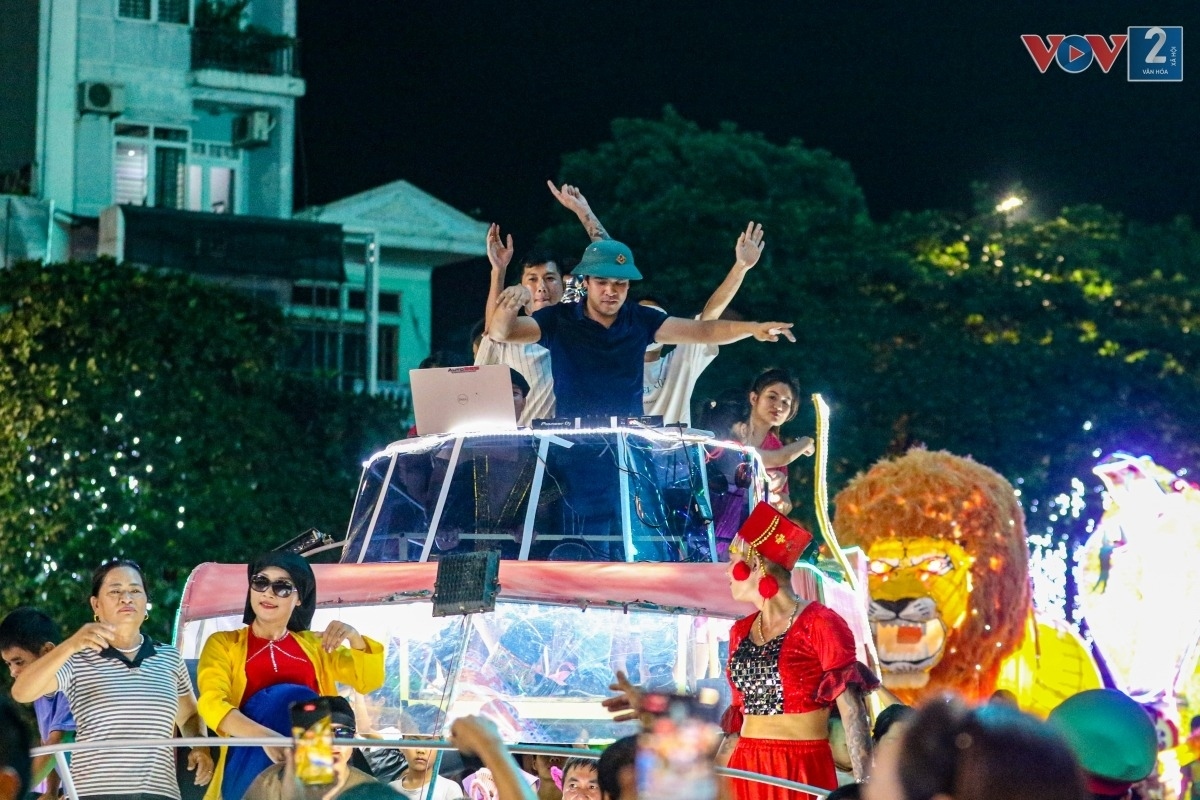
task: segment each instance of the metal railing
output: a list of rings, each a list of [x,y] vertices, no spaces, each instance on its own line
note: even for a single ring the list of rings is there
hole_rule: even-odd
[[[54,757],[64,795],[71,800],[80,800],[71,775],[67,754],[88,751],[137,750],[170,747],[174,749],[200,747],[292,747],[293,741],[285,737],[237,738],[200,737],[194,738],[146,739],[116,739],[99,742],[76,742],[36,747],[31,750],[31,756],[50,755]],[[771,776],[718,766],[715,771],[720,776],[754,782],[825,798],[830,791],[824,789]],[[345,746],[373,748],[405,748],[443,750],[455,750],[455,746],[445,740],[371,739],[339,740],[335,743]],[[597,751],[575,747],[515,745],[507,747],[511,753],[598,759],[601,754]]]
[[[192,32],[191,55],[191,70],[211,69],[242,73],[299,77],[299,41],[292,37],[280,34],[272,34],[255,30],[236,30],[220,28],[194,28]]]

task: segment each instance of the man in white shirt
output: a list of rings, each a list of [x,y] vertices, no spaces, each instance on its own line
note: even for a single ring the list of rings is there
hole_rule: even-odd
[[[691,427],[691,400],[696,382],[701,374],[719,353],[719,346],[712,344],[681,344],[664,354],[662,344],[656,343],[647,348],[644,360],[643,406],[645,415],[662,415],[665,424],[681,423]],[[747,272],[758,262],[764,245],[762,227],[751,222],[740,235],[735,246],[735,263],[724,280],[710,297],[697,320],[718,320],[740,288]],[[667,313],[658,301],[650,297],[641,299],[640,304]]]
[[[514,369],[524,377],[530,387],[524,410],[517,422],[526,427],[533,419],[554,417],[554,396],[549,351],[538,344],[522,344],[498,342],[488,335],[497,298],[504,288],[505,274],[513,253],[511,234],[506,244],[501,242],[498,224],[493,224],[488,231],[487,251],[491,267],[491,278],[484,325],[484,332],[473,360],[476,365],[502,364]],[[555,260],[540,256],[533,256],[522,263],[520,283],[529,288],[532,299],[525,311],[530,314],[540,308],[560,302],[563,290],[562,277]]]
[[[499,226],[492,224],[487,235],[487,252],[491,268],[490,284],[484,320],[484,333],[475,356],[475,365],[504,364],[520,373],[529,384],[524,410],[519,417],[518,424],[526,427],[533,420],[555,417],[555,398],[549,351],[537,343],[527,344],[498,342],[488,335],[499,295],[504,289],[506,271],[513,255],[513,244],[511,234],[502,241]],[[530,290],[531,300],[524,311],[530,315],[540,309],[561,302],[564,288],[562,274],[555,260],[546,255],[529,254],[521,264],[520,283]],[[593,214],[586,200],[576,187],[564,184],[560,189],[548,181],[549,189],[558,201],[576,214],[592,241],[610,238]]]

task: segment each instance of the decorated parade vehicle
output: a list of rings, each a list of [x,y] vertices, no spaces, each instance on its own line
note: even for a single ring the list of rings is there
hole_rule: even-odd
[[[339,564],[314,564],[318,595],[314,631],[337,618],[386,646],[386,685],[358,701],[359,728],[395,735],[441,735],[454,717],[481,712],[497,723],[507,741],[577,743],[611,740],[632,732],[632,723],[615,723],[600,705],[619,671],[652,688],[689,693],[708,687],[728,695],[724,671],[731,623],[751,610],[730,597],[726,547],[754,504],[764,496],[763,468],[755,452],[691,429],[612,425],[594,428],[461,432],[398,440],[366,461]],[[245,565],[205,563],[194,570],[183,593],[175,640],[186,659],[197,659],[209,635],[241,627],[247,575]],[[810,565],[800,564],[792,578],[799,596],[825,603],[848,620],[862,660],[870,664],[866,597],[853,588],[863,582],[832,579]]]

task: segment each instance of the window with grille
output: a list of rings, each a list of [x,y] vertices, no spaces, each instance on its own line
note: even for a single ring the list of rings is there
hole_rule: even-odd
[[[119,123],[112,126],[115,137],[113,160],[113,202],[178,209],[188,208],[190,203],[187,156],[188,131],[184,129],[157,127],[132,123]]]
[[[399,337],[399,327],[392,325],[379,325],[378,330],[378,380],[382,382],[396,382],[399,376],[398,363]]]
[[[158,21],[163,22],[185,24],[189,24],[189,4],[188,0],[158,0]]]
[[[118,0],[118,16],[127,19],[149,20],[186,25],[190,23],[190,0]]]
[[[155,206],[162,208],[185,209],[186,163],[186,152],[183,148],[159,146],[155,152]]]
[[[144,205],[147,200],[149,171],[148,146],[142,143],[132,142],[118,142],[114,154],[114,203]]]
[[[118,5],[118,15],[123,18],[140,19],[149,20],[151,17],[151,0],[119,0]]]
[[[400,293],[393,292],[379,292],[379,313],[400,313]],[[349,290],[348,308],[352,310],[365,310],[366,303],[365,298],[365,292],[361,290]]]

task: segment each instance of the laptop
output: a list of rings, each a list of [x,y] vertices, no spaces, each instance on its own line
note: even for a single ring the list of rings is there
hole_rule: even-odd
[[[517,420],[513,399],[510,367],[503,365],[486,365],[410,370],[410,384],[417,432],[421,435],[496,430],[517,430]]]

